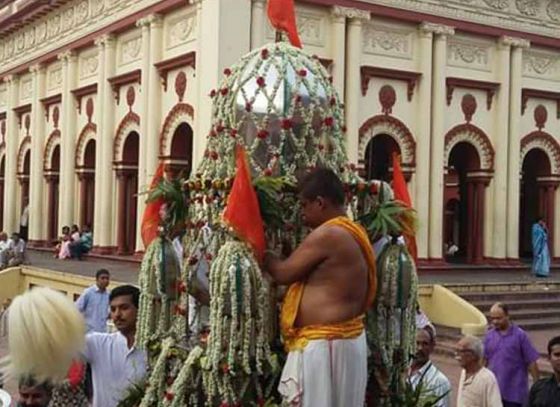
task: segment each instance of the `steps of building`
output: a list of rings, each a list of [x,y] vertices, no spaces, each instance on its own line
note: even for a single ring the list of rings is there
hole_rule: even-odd
[[[525,299],[517,300],[514,302],[508,302],[508,306],[511,314],[518,310],[528,310],[548,308],[554,308],[560,310],[560,301],[555,298],[545,298],[541,299]],[[495,298],[490,300],[485,300],[470,302],[475,306],[484,313],[487,314],[493,304],[497,302]]]
[[[538,300],[557,300],[560,304],[560,290],[554,289],[543,289],[537,290],[529,289],[531,290],[515,291],[503,291],[491,292],[487,291],[467,292],[462,292],[458,293],[461,297],[471,303],[492,301],[496,302],[500,301],[510,303],[519,301]]]

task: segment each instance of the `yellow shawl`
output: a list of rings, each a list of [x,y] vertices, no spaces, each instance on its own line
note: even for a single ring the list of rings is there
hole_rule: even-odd
[[[349,339],[357,337],[362,333],[364,326],[364,314],[347,321],[326,325],[313,325],[302,327],[294,327],[305,285],[303,281],[291,284],[283,301],[280,323],[286,350],[290,351],[304,348],[309,340],[328,339]],[[360,246],[367,263],[369,271],[369,287],[363,313],[372,305],[376,292],[376,272],[375,259],[372,247],[366,232],[361,226],[344,216],[340,216],[326,222],[325,226],[340,226],[349,232]]]

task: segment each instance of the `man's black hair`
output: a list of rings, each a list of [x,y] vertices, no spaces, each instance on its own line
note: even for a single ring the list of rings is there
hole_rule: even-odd
[[[301,197],[309,200],[313,200],[319,197],[327,199],[334,205],[339,206],[343,206],[345,202],[345,196],[343,184],[337,175],[331,169],[323,168],[317,168],[305,175],[299,184],[299,192]]]
[[[22,387],[26,387],[35,388],[37,387],[42,389],[50,395],[52,390],[52,385],[49,381],[39,382],[31,375],[24,375],[19,378],[18,384],[18,388],[21,389]]]
[[[550,357],[552,350],[552,348],[555,346],[560,345],[560,336],[555,336],[557,337],[553,337],[548,343],[547,348],[548,354]]]
[[[109,299],[110,303],[114,299],[118,297],[125,296],[131,296],[134,305],[137,309],[139,305],[139,300],[140,292],[138,288],[134,286],[130,285],[123,285],[115,288],[111,291]]]
[[[110,276],[110,272],[106,269],[98,269],[95,276],[96,280],[100,277],[104,275]]]
[[[500,302],[498,302],[494,305],[497,307],[501,309],[507,317],[509,314],[509,308],[507,304]]]

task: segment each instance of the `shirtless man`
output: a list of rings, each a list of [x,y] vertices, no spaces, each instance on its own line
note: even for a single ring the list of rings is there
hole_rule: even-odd
[[[333,171],[325,169],[318,169],[308,175],[300,185],[300,196],[304,223],[313,230],[290,256],[283,261],[267,257],[265,268],[278,284],[291,285],[286,295],[282,309],[281,326],[286,348],[289,353],[278,390],[290,405],[303,406],[346,407],[363,406],[367,379],[367,351],[363,320],[364,313],[373,300],[375,293],[375,263],[371,245],[364,230],[346,217],[343,185]]]

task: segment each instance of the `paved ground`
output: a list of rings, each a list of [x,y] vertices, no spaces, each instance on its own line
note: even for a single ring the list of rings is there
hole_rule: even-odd
[[[112,273],[114,280],[129,283],[136,283],[139,270],[139,263],[132,261],[120,261],[104,258],[89,258],[83,261],[67,260],[62,261],[52,258],[51,253],[30,251],[29,256],[31,265],[52,270],[88,276],[94,275],[96,270],[100,268],[107,268]],[[472,283],[474,279],[478,283],[505,282],[531,282],[537,279],[530,274],[530,267],[526,270],[504,271],[477,271],[466,269],[449,272],[440,271],[420,274],[420,282],[426,284],[434,283],[451,284],[465,284]],[[449,378],[453,386],[452,407],[455,407],[455,400],[460,373],[460,369],[457,362],[452,358],[440,355],[434,355],[434,362]],[[551,336],[559,333],[548,331],[535,331],[530,333],[531,338],[538,350],[542,353],[546,353],[546,345]],[[0,358],[7,354],[7,344],[5,339],[0,338]],[[560,272],[555,272],[549,277],[548,281],[560,281]],[[6,385],[7,390],[14,394],[15,390],[15,384],[9,381]]]

